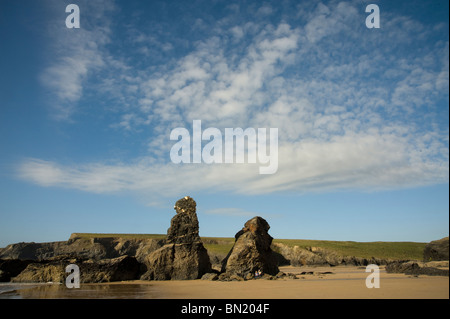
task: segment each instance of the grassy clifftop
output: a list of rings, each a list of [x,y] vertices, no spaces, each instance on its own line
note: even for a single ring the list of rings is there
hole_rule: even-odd
[[[364,258],[396,259],[405,260],[421,260],[423,257],[423,253],[426,243],[412,242],[365,242],[343,241],[310,240],[296,239],[274,239],[273,243],[280,243],[290,247],[296,246],[303,248],[317,247],[333,251],[342,256],[352,256]],[[126,239],[164,239],[167,235],[159,234],[135,234],[75,233],[70,238],[116,238],[118,237]],[[204,245],[208,251],[218,254],[227,254],[230,250],[234,242],[234,238],[212,237],[202,237]]]
[[[274,239],[274,243],[281,243],[291,247],[296,246],[303,248],[314,247],[318,247],[333,251],[342,256],[352,256],[364,258],[369,258],[373,257],[382,259],[419,260],[423,259],[423,251],[427,243],[411,242],[365,242],[343,241],[304,240],[292,240]]]
[[[167,235],[159,234],[132,234],[112,233],[72,233],[70,237],[70,239],[81,238],[113,238],[134,239],[165,239]]]

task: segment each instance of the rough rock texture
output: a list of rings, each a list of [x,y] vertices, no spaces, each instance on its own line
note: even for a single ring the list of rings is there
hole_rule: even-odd
[[[42,283],[49,282],[60,283],[64,283],[66,276],[65,271],[65,267],[73,262],[68,261],[66,265],[60,261],[47,261],[43,262],[30,263],[17,277],[11,278],[11,282],[16,282],[27,283],[31,282]]]
[[[190,244],[200,241],[199,232],[199,225],[196,212],[196,202],[191,198],[186,196],[176,202],[174,208],[177,214],[173,217],[171,221],[171,225],[167,232],[167,244]]]
[[[15,282],[49,282],[64,283],[66,277],[70,274],[65,272],[66,267],[70,264],[76,264],[80,270],[80,283],[94,283],[118,281],[139,279],[142,272],[142,265],[137,261],[135,257],[125,256],[112,259],[104,259],[99,261],[95,260],[84,260],[68,256],[58,256],[48,260],[29,263],[26,268],[10,281]]]
[[[373,264],[382,265],[387,264],[390,260],[375,258],[366,258],[351,256],[342,256],[333,251],[328,250],[320,247],[314,247],[302,248],[298,246],[291,247],[281,243],[273,244],[274,248],[279,254],[279,264],[282,265],[305,266],[305,265],[324,266],[352,265],[355,266],[365,266],[369,264]]]
[[[213,281],[218,280],[219,276],[217,273],[205,273],[201,278],[202,280],[206,280]]]
[[[97,260],[114,258],[126,255],[131,256],[135,256],[141,263],[147,255],[153,251],[163,246],[165,240],[157,239],[128,239],[111,237],[109,238],[82,238],[77,236],[77,234],[72,234],[68,241],[44,243],[21,243],[11,244],[4,248],[0,248],[0,259],[38,260],[39,261],[59,256],[64,256],[69,255],[84,259],[92,259]]]
[[[3,260],[0,259],[0,282],[6,282],[10,281],[11,278],[16,276],[20,274],[29,264],[33,262],[34,261],[28,260],[19,260],[15,259]]]
[[[123,281],[139,279],[143,271],[142,264],[137,261],[135,257],[127,256],[122,256],[111,259],[105,259],[98,261],[86,261],[80,265],[81,277],[81,282],[84,283],[110,282],[117,281]]]
[[[36,260],[40,260],[55,256],[54,255],[54,251],[59,249],[60,246],[66,244],[66,242],[37,243],[31,242],[28,243],[24,242],[19,243],[11,244],[4,248],[0,248],[0,258],[5,259]]]
[[[251,219],[245,223],[244,228],[235,235],[235,243],[228,255],[224,260],[222,264],[222,272],[230,276],[236,275],[245,279],[249,273],[252,274],[259,269],[265,274],[276,275],[279,271],[277,263],[277,259],[271,248],[271,244],[273,239],[268,233],[270,227],[266,220],[258,216]]]
[[[211,266],[207,252],[202,243],[194,243],[192,244],[168,244],[149,255],[146,260],[147,272],[140,278],[143,280],[189,280],[201,278],[203,274],[207,273],[211,271]]]
[[[435,267],[429,267],[427,263],[419,263],[410,261],[408,262],[392,262],[386,265],[386,272],[391,273],[403,273],[409,275],[415,275],[415,276],[419,275],[442,276],[449,276],[448,263],[446,269]]]
[[[449,260],[449,237],[446,237],[439,240],[433,241],[427,244],[424,250],[423,255],[424,261],[436,261]]]
[[[172,218],[170,227],[167,233],[167,244],[150,254],[145,260],[148,271],[140,278],[144,280],[180,280],[199,279],[206,273],[211,272],[211,263],[207,251],[204,247],[199,235],[199,226],[196,211],[196,202],[191,198],[187,196],[177,201],[174,208],[177,214]]]

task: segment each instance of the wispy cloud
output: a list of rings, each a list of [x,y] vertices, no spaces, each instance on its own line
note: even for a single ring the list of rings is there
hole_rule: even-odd
[[[52,60],[40,76],[41,83],[49,90],[53,117],[58,120],[68,120],[76,108],[78,102],[83,94],[84,86],[90,73],[97,71],[106,65],[105,56],[103,52],[103,46],[110,42],[110,29],[109,24],[110,20],[105,13],[110,12],[114,7],[112,2],[106,1],[83,1],[79,3],[82,9],[80,13],[82,27],[78,29],[70,29],[65,27],[64,21],[61,17],[61,12],[65,12],[65,2],[51,1],[47,3],[54,8],[60,8],[58,18],[50,21],[48,29],[49,36],[53,39],[49,52]]]
[[[97,163],[74,166],[62,165],[53,162],[31,159],[24,161],[19,168],[20,177],[43,186],[54,186],[77,189],[97,193],[134,192],[153,194],[156,198],[162,196],[182,196],[187,188],[192,191],[226,191],[243,194],[262,194],[276,192],[307,192],[328,191],[340,189],[357,189],[364,191],[392,189],[448,182],[448,166],[445,161],[423,160],[422,150],[430,151],[425,138],[417,141],[417,147],[412,150],[409,142],[390,134],[374,133],[366,136],[342,136],[328,142],[300,142],[283,145],[279,151],[280,156],[279,169],[276,174],[268,176],[258,175],[258,166],[250,164],[237,164],[203,165],[199,164],[183,165],[154,163],[149,159],[142,159],[137,163],[109,165]],[[431,151],[433,156],[443,150],[441,145],[434,145],[437,149]]]

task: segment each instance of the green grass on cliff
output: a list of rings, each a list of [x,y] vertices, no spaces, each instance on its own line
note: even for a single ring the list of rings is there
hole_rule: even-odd
[[[304,240],[280,239],[274,239],[273,243],[281,243],[291,247],[298,246],[302,248],[314,247],[318,247],[333,251],[342,256],[352,256],[365,258],[369,258],[373,257],[383,259],[410,260],[423,260],[423,253],[426,243],[412,242],[365,242],[343,241]]]
[[[426,243],[412,242],[364,242],[342,241],[309,240],[291,239],[274,239],[273,243],[280,243],[291,247],[298,246],[301,248],[318,247],[332,251],[343,256],[352,256],[365,258],[369,258],[373,257],[383,259],[414,260],[422,260],[423,256],[423,251],[425,247]],[[234,243],[234,238],[210,237],[201,237],[205,247],[209,252],[217,254],[226,255],[230,250]],[[95,238],[118,237],[126,239],[164,239],[167,235],[157,234],[111,234],[83,233],[77,233],[71,235],[80,238]]]
[[[234,244],[234,238],[220,238],[206,237],[202,237],[202,241],[206,249],[210,252],[217,255],[227,255],[229,251],[230,251]]]
[[[112,233],[73,233],[70,238],[114,238],[135,239],[165,239],[167,235],[157,234],[132,234]]]

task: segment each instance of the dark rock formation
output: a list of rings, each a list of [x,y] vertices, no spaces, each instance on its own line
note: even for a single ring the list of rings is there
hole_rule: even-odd
[[[449,237],[446,237],[439,240],[433,241],[427,244],[424,250],[423,255],[424,261],[436,261],[449,260]]]
[[[63,261],[62,258],[58,258],[58,260],[49,260],[30,263],[17,277],[11,278],[11,282],[32,283],[30,282],[42,283],[49,282],[60,283],[64,283],[66,276],[65,271],[65,267],[72,263],[81,264],[74,259]]]
[[[206,273],[211,272],[211,263],[207,251],[204,247],[199,235],[199,226],[196,211],[196,202],[191,198],[187,196],[177,201],[174,208],[177,214],[172,218],[170,227],[167,233],[167,244],[150,254],[145,260],[148,271],[140,278],[144,280],[178,280],[199,279]]]
[[[199,225],[196,212],[196,202],[191,198],[187,196],[177,201],[174,207],[176,211],[176,215],[172,218],[170,227],[167,232],[167,244],[190,244],[200,241],[199,232]]]
[[[200,278],[203,280],[213,281],[218,280],[219,276],[217,273],[206,273]]]
[[[290,246],[280,243],[274,243],[273,248],[278,254],[278,261],[279,265],[284,265],[286,264],[296,266],[314,265],[315,266],[336,266],[340,265],[363,266],[370,264],[384,265],[392,261],[388,259],[374,258],[366,258],[351,256],[343,256],[333,251],[319,247],[309,247],[305,248],[297,246]]]
[[[442,276],[449,276],[449,269],[442,269],[435,267],[429,267],[426,265],[419,265],[419,263],[413,262],[401,262],[395,261],[397,262],[392,262],[386,265],[386,273],[403,273],[407,275],[413,275],[417,276],[419,275]]]
[[[85,260],[68,256],[59,256],[44,261],[32,262],[27,265],[25,269],[20,272],[16,277],[12,278],[11,282],[47,282],[64,283],[68,274],[64,271],[69,264],[76,264],[80,270],[80,283],[94,283],[133,280],[138,279],[142,273],[142,264],[137,261],[135,257],[123,256],[112,259],[104,259],[99,261],[95,260]]]
[[[265,274],[276,275],[279,271],[277,263],[277,258],[271,249],[271,245],[273,238],[267,233],[270,227],[266,220],[258,216],[251,219],[245,223],[244,228],[235,235],[235,243],[228,255],[224,260],[222,264],[222,272],[231,276],[236,275],[245,278],[256,271],[260,270]]]
[[[54,255],[53,252],[59,249],[60,246],[67,242],[38,243],[30,242],[22,242],[20,243],[10,244],[4,248],[0,248],[0,258],[5,259],[33,260],[40,260],[55,256]]]
[[[28,260],[20,260],[16,259],[2,260],[0,258],[0,282],[6,282],[10,281],[11,278],[16,276],[20,274],[29,264],[33,262],[34,261]]]
[[[211,266],[207,252],[201,243],[194,243],[192,244],[168,244],[150,254],[146,260],[146,263],[148,270],[141,278],[143,280],[188,280],[201,278],[203,274],[211,271]]]
[[[82,283],[110,282],[117,281],[123,281],[139,279],[143,271],[143,265],[137,261],[135,257],[127,256],[122,256],[111,259],[105,259],[98,261],[86,261],[79,266],[81,274],[80,278]]]
[[[18,243],[9,245],[4,248],[0,248],[0,259],[6,259],[33,260],[37,261],[46,260],[54,257],[70,255],[78,258],[99,260],[104,259],[110,259],[126,255],[131,256],[135,256],[141,263],[147,255],[153,251],[163,246],[165,240],[161,239],[129,239],[117,237],[99,238],[86,238],[80,237],[76,234],[72,234],[69,240],[65,241],[45,243]]]

